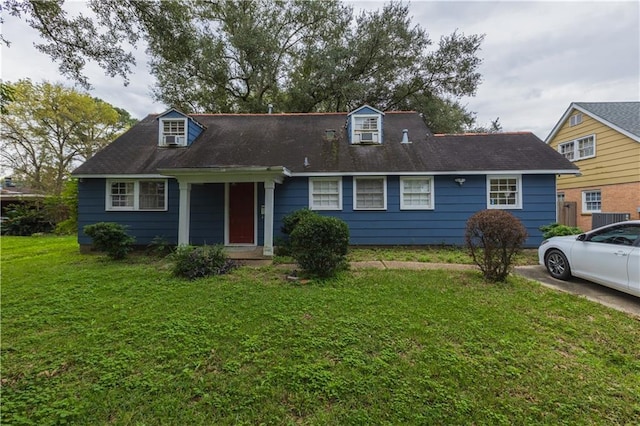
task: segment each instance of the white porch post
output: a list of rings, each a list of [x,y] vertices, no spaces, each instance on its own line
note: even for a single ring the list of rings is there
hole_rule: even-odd
[[[190,220],[190,196],[191,184],[185,182],[179,181],[179,213],[178,236],[178,245],[188,245],[190,240],[189,236]]]
[[[268,256],[273,256],[273,240],[274,218],[273,216],[274,212],[274,195],[275,181],[264,181],[265,193],[265,200],[264,223],[264,236],[263,255]]]

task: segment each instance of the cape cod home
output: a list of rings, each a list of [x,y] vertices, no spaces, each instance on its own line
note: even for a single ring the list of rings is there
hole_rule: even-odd
[[[149,244],[156,236],[174,244],[223,244],[230,247],[253,248],[266,256],[272,255],[284,216],[298,209],[307,208],[343,219],[349,226],[352,245],[463,245],[466,222],[473,213],[485,209],[507,209],[521,220],[529,231],[528,246],[537,246],[541,240],[540,226],[556,221],[556,175],[578,173],[575,165],[531,133],[433,135],[417,112],[383,112],[367,105],[348,113],[228,114],[184,114],[174,109],[146,117],[74,171],[73,175],[79,179],[79,243],[86,248],[92,241],[82,231],[83,226],[101,221],[116,222],[126,225],[139,244]]]
[[[559,221],[568,225],[577,226],[586,231],[607,223],[640,218],[640,102],[574,102],[567,109],[550,133],[545,142],[579,167],[581,172],[580,176],[561,176],[558,180]]]

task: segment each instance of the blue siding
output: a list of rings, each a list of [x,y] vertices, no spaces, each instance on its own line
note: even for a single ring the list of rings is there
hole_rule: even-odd
[[[400,210],[400,194],[399,177],[390,175],[387,179],[387,211],[361,211],[353,210],[353,178],[343,176],[343,211],[320,211],[319,214],[334,216],[344,220],[349,225],[352,245],[463,245],[466,222],[470,216],[478,211],[486,209],[486,176],[467,176],[464,185],[460,186],[453,181],[456,176],[435,176],[435,210]],[[524,175],[523,180],[523,209],[509,211],[521,220],[530,234],[526,245],[532,247],[538,246],[542,239],[539,227],[555,221],[555,175]],[[308,178],[293,178],[276,187],[276,198],[274,231],[277,236],[281,236],[282,217],[295,210],[308,206]]]
[[[105,179],[90,179],[84,178],[79,182],[78,229],[78,243],[83,244],[91,244],[91,238],[84,234],[83,229],[85,225],[101,222],[116,222],[128,227],[128,233],[136,238],[136,244],[143,245],[149,244],[156,237],[160,237],[173,244],[177,243],[177,235],[179,200],[179,192],[177,182],[173,180],[168,180],[168,211],[106,211],[106,184]]]
[[[343,176],[343,211],[322,211],[318,214],[335,216],[348,223],[352,245],[463,245],[466,222],[471,215],[486,208],[486,176],[467,176],[464,185],[460,186],[454,182],[455,175],[434,177],[435,210],[400,210],[400,191],[399,176],[387,176],[387,211],[353,211],[353,177]],[[130,234],[136,237],[138,244],[148,244],[155,237],[162,237],[174,245],[177,241],[179,191],[176,180],[169,180],[168,212],[111,212],[105,210],[105,179],[85,179],[79,185],[79,243],[90,244],[90,239],[81,232],[84,225],[104,221],[118,222],[128,226]],[[539,227],[556,221],[555,175],[523,175],[523,209],[508,210],[521,220],[527,228],[529,235],[526,245],[533,248],[543,240]],[[200,184],[192,186],[191,199],[191,222],[190,237],[193,244],[215,244],[224,242],[224,184]],[[308,177],[288,178],[284,183],[275,187],[274,224],[274,237],[281,236],[282,217],[298,209],[308,207]],[[257,187],[258,246],[263,244],[264,219],[260,209],[264,204],[264,187],[261,182]]]
[[[225,190],[224,184],[221,183],[217,184],[192,184],[191,193],[190,238],[190,243],[198,245],[205,244],[213,245],[219,243],[224,243],[224,222]]]

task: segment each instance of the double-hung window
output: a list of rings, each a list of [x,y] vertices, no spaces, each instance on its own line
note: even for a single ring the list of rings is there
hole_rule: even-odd
[[[161,124],[160,145],[167,146],[186,145],[186,141],[187,119],[174,119],[166,118],[161,120]]]
[[[582,191],[582,213],[597,213],[601,211],[601,190],[591,190],[589,191]]]
[[[400,177],[400,209],[405,210],[432,209],[434,208],[433,197],[433,178],[429,177]]]
[[[353,197],[354,201],[354,210],[386,210],[387,206],[386,199],[386,177],[354,177]]]
[[[592,135],[559,144],[558,151],[566,158],[572,161],[595,157],[596,146],[595,135]]]
[[[309,208],[312,210],[342,210],[342,181],[341,177],[331,177],[329,178],[309,178]]]
[[[487,198],[488,196],[487,208],[492,209],[518,209],[522,208],[522,187],[521,176],[517,175],[506,176],[496,175],[487,177]]]
[[[354,114],[352,123],[353,127],[352,138],[352,143],[361,143],[365,144],[370,143],[376,144],[377,143],[381,143],[381,119],[379,115],[375,115],[371,116],[367,115],[359,116]]]
[[[119,211],[163,211],[167,209],[167,185],[166,180],[159,180],[154,179],[150,180],[107,180],[106,189],[106,210]]]

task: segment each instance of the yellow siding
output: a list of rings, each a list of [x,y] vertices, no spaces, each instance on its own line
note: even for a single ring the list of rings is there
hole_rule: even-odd
[[[640,143],[628,137],[592,118],[583,113],[583,120],[581,124],[571,127],[569,117],[549,144],[553,148],[557,150],[559,144],[595,134],[595,143],[596,157],[575,161],[582,175],[578,177],[563,175],[558,178],[557,185],[559,190],[574,188],[627,183],[640,182]]]

